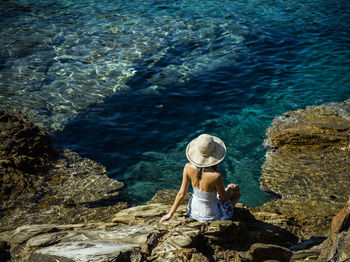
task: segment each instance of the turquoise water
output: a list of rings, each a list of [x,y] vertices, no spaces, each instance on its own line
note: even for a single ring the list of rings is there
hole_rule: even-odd
[[[210,133],[223,139],[228,149],[227,157],[220,167],[226,183],[232,182],[240,184],[242,194],[241,202],[251,206],[259,205],[267,200],[267,195],[258,188],[265,151],[262,145],[266,130],[274,117],[286,111],[304,108],[309,105],[340,101],[350,98],[350,50],[349,46],[350,28],[350,3],[346,1],[313,1],[309,0],[297,1],[278,0],[270,1],[244,0],[202,1],[196,0],[154,1],[31,1],[0,2],[0,39],[2,47],[0,53],[0,109],[19,109],[52,134],[55,144],[70,148],[105,165],[110,176],[127,183],[126,198],[132,205],[146,201],[160,188],[179,188],[183,166],[186,161],[184,151],[188,142],[201,133]]]

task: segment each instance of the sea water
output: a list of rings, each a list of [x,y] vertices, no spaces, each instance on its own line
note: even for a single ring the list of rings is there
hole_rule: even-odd
[[[0,2],[0,109],[18,109],[51,134],[56,145],[70,148],[105,165],[110,176],[127,184],[124,195],[131,205],[148,201],[158,189],[178,189],[181,183],[183,166],[186,162],[185,151],[187,143],[203,132],[219,136],[227,145],[227,156],[219,167],[226,183],[239,183],[242,194],[241,202],[251,206],[262,204],[269,198],[260,188],[259,182],[265,151],[263,144],[266,130],[274,117],[290,110],[296,110],[310,105],[341,101],[350,98],[350,2],[345,0],[269,0],[265,1],[251,0],[133,0],[129,1],[115,0],[36,1],[30,0]]]

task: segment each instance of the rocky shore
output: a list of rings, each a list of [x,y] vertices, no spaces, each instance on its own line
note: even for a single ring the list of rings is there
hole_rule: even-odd
[[[19,112],[1,111],[0,116],[0,261],[60,262],[86,261],[256,261],[350,261],[350,206],[348,189],[350,182],[350,101],[309,107],[304,110],[289,112],[276,118],[268,130],[265,144],[267,148],[266,160],[262,168],[261,187],[272,195],[275,199],[253,209],[238,203],[232,220],[200,223],[184,216],[186,209],[186,201],[181,205],[173,218],[162,224],[158,223],[160,217],[168,211],[176,193],[169,190],[160,191],[145,205],[128,208],[121,198],[123,183],[109,178],[103,166],[66,149],[53,149],[49,135],[31,123]]]

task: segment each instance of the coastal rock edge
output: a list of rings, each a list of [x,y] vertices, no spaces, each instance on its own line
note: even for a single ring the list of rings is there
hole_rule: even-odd
[[[173,218],[165,223],[158,223],[160,217],[170,209],[169,199],[173,199],[176,192],[169,190],[160,191],[148,204],[129,208],[120,199],[121,182],[109,179],[103,166],[66,149],[61,149],[48,155],[47,161],[40,161],[34,171],[20,169],[7,158],[9,154],[1,154],[1,179],[12,174],[18,178],[23,193],[19,198],[16,184],[7,186],[9,194],[1,195],[0,242],[0,252],[4,261],[159,261],[317,261],[343,261],[350,258],[349,201],[346,205],[348,194],[345,189],[349,182],[348,161],[350,118],[350,101],[311,107],[288,113],[276,118],[267,132],[266,145],[268,149],[261,179],[262,188],[281,198],[252,209],[239,203],[235,209],[233,219],[208,223],[200,223],[184,216],[186,205],[181,205]],[[0,140],[9,137],[9,132],[0,131]],[[0,130],[9,122],[0,117]],[[335,188],[337,179],[341,181],[339,187]]]

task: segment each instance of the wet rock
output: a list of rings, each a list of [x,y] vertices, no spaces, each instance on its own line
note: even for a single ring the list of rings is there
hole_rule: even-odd
[[[308,239],[312,236],[326,236],[332,218],[349,198],[350,176],[350,99],[342,103],[334,103],[309,107],[304,110],[299,110],[287,113],[274,119],[272,125],[267,131],[267,138],[265,142],[268,149],[265,162],[262,168],[261,185],[263,190],[270,191],[281,196],[281,199],[268,202],[254,210],[280,214],[292,219],[291,223],[287,226],[290,231],[295,233],[304,239]]]

